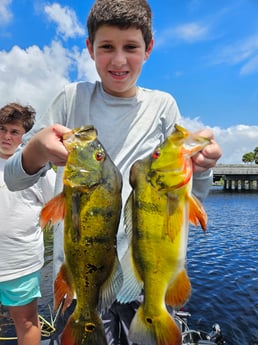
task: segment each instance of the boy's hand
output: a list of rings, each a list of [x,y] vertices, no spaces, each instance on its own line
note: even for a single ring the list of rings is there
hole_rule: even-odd
[[[34,174],[48,162],[50,162],[58,166],[64,166],[67,159],[68,153],[65,147],[62,142],[62,135],[66,132],[70,131],[70,129],[58,124],[53,125],[45,128],[40,131],[33,136],[29,141],[24,148],[22,155],[22,159],[23,169],[29,174]]]
[[[200,135],[206,137],[210,139],[210,144],[209,144],[201,151],[192,157],[193,167],[193,171],[196,172],[202,172],[206,170],[215,166],[218,159],[221,157],[222,153],[220,146],[218,145],[214,139],[214,135],[211,129],[205,129],[204,130],[198,131],[198,135]]]

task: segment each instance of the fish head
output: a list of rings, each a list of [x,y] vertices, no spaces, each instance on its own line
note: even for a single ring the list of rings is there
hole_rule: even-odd
[[[171,189],[176,188],[185,184],[190,180],[192,173],[192,166],[190,157],[200,151],[210,142],[209,139],[190,132],[176,123],[175,129],[166,139],[163,143],[154,150],[151,156],[150,169],[148,177],[152,185],[160,189]]]
[[[103,175],[103,168],[107,155],[103,147],[97,138],[97,130],[92,126],[82,126],[82,127],[73,129],[72,131],[68,132],[63,135],[63,143],[69,153],[64,172],[64,184],[73,187],[77,187],[82,186],[86,189],[90,189],[102,183]]]

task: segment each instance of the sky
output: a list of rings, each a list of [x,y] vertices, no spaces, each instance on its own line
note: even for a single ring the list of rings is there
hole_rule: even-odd
[[[209,127],[213,130],[216,140],[222,148],[223,155],[218,163],[227,164],[241,164],[243,154],[254,150],[258,145],[258,0],[149,0],[153,13],[153,28],[155,43],[152,54],[143,67],[142,73],[138,81],[139,86],[161,90],[171,93],[177,101],[186,128],[190,130],[198,130],[204,127]],[[0,107],[9,102],[19,102],[23,104],[31,104],[39,114],[43,114],[57,93],[69,82],[85,80],[93,81],[98,79],[94,64],[89,57],[85,44],[87,33],[85,24],[88,13],[94,0],[0,0]]]

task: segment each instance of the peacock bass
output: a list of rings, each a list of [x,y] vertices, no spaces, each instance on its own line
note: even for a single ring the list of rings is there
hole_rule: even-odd
[[[64,246],[65,260],[56,279],[54,288],[55,306],[58,307],[64,298],[63,313],[70,304],[76,293],[77,299],[76,308],[68,321],[61,338],[61,345],[107,345],[102,322],[99,316],[100,311],[109,307],[114,300],[122,284],[122,271],[117,257],[116,242],[116,236],[120,219],[122,178],[120,173],[107,154],[97,137],[97,132],[93,126],[85,126],[71,131],[63,135],[63,143],[69,153],[63,176],[63,191],[43,207],[41,214],[41,225],[43,229],[49,223],[53,223],[64,218]]]
[[[201,224],[202,228],[206,229],[207,216],[201,204],[191,193],[192,169],[191,157],[209,143],[209,139],[190,133],[179,125],[175,125],[175,129],[160,146],[155,149],[151,155],[134,163],[130,172],[130,182],[132,190],[125,207],[125,222],[130,244],[129,248],[121,263],[124,271],[124,284],[118,295],[118,299],[122,304],[137,298],[143,288],[143,300],[130,326],[129,337],[132,342],[141,345],[178,345],[182,343],[182,338],[179,330],[174,320],[167,310],[166,304],[176,307],[183,305],[189,298],[191,293],[191,285],[185,268],[188,236],[189,219],[195,225]]]

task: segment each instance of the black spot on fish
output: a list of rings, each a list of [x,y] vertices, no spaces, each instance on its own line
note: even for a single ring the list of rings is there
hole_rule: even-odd
[[[85,332],[92,333],[95,329],[95,324],[91,323],[86,323],[85,326]]]
[[[92,264],[89,263],[86,265],[87,269],[86,273],[90,273],[88,274],[93,273],[99,271],[103,271],[104,266],[102,265],[98,267]]]
[[[85,245],[88,246],[89,246],[95,243],[104,244],[107,242],[107,237],[86,237],[85,235],[84,239]]]
[[[160,211],[159,205],[154,203],[145,202],[141,201],[137,201],[136,199],[135,204],[138,209],[141,209],[149,213],[159,213]]]
[[[87,269],[86,273],[92,273],[97,271],[97,267],[94,265],[89,263],[86,265]]]

